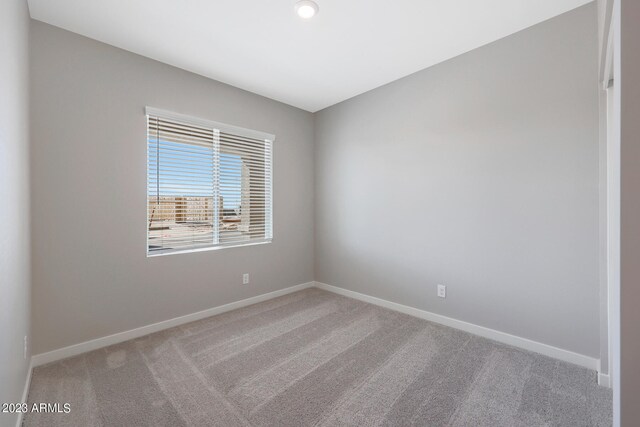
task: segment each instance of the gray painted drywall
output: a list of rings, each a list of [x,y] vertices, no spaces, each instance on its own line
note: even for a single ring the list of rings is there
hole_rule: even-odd
[[[30,222],[29,199],[29,96],[28,87],[29,65],[29,18],[26,0],[5,0],[0,3],[0,88],[0,340],[0,402],[20,402],[27,378],[29,353],[26,361],[23,356],[23,337],[30,335],[30,249],[29,226]],[[14,426],[17,418],[15,414],[0,413],[0,426]]]
[[[620,366],[621,426],[630,427],[640,425],[640,262],[640,86],[640,12],[640,3],[635,0],[619,0],[621,9],[619,16],[620,21],[619,60],[616,64],[615,84],[619,87],[620,106],[621,192],[621,258],[620,303]]]
[[[306,112],[36,21],[32,25],[32,124],[34,353],[44,352],[183,315],[313,280],[313,116]],[[274,238],[272,244],[148,258],[146,254],[146,138],[145,105],[276,134],[274,149]],[[241,275],[251,273],[251,284],[242,287]]]
[[[316,116],[315,142],[316,180],[315,277],[323,282],[520,336],[596,358],[599,358],[598,113],[598,61],[596,5],[592,3],[511,36],[319,112]],[[436,298],[437,283],[448,285],[446,300]]]

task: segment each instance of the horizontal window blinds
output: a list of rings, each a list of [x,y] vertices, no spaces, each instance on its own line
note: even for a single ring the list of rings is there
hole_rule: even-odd
[[[258,132],[168,113],[161,113],[147,109],[147,141],[148,157],[147,180],[147,238],[149,255],[266,242],[272,240],[272,136]]]

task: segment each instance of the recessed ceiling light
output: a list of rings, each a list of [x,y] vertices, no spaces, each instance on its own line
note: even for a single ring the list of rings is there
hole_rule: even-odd
[[[305,19],[309,19],[313,17],[317,13],[319,9],[318,5],[314,2],[310,0],[301,0],[295,3],[295,8],[297,13],[301,18]]]

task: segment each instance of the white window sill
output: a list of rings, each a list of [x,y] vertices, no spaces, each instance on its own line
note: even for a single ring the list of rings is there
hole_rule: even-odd
[[[192,248],[181,250],[173,250],[159,251],[156,253],[151,253],[147,252],[147,258],[151,258],[172,255],[192,253],[219,250],[223,249],[244,247],[251,246],[263,245],[271,243],[272,239],[264,240],[247,243],[242,243],[225,245],[215,246],[209,246],[197,248]]]

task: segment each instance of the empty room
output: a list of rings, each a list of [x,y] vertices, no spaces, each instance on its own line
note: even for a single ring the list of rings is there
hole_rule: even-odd
[[[593,426],[640,427],[640,107],[640,2],[633,0],[348,0],[1,0],[0,15],[0,426]]]

